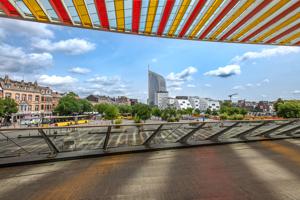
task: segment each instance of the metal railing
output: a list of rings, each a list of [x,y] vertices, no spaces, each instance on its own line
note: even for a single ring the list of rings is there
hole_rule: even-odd
[[[117,153],[145,151],[193,146],[230,143],[237,142],[245,142],[271,139],[298,138],[300,135],[300,119],[293,119],[291,120],[268,120],[246,121],[219,121],[197,122],[154,123],[126,124],[114,125],[95,125],[41,128],[43,127],[23,128],[0,128],[0,166],[9,163],[14,163],[35,161],[44,160],[42,161],[89,156],[107,155]]]

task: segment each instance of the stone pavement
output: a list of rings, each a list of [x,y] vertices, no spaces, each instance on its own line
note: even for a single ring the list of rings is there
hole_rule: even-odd
[[[0,199],[7,200],[51,200],[68,199],[73,200],[114,199],[171,199],[209,199],[218,200],[247,199],[264,200],[276,199],[293,200],[300,199],[300,140],[288,139],[289,140],[270,141],[201,147],[122,155],[43,164],[0,169]]]

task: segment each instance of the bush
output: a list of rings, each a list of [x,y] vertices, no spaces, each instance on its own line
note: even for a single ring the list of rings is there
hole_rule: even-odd
[[[220,119],[223,120],[227,120],[229,116],[225,113],[224,114],[220,114]]]
[[[243,120],[244,118],[244,116],[240,114],[236,114],[229,116],[229,119],[232,120]]]
[[[140,117],[136,116],[134,118],[134,123],[141,123],[141,121]]]
[[[117,119],[113,122],[116,124],[122,124],[122,119]]]

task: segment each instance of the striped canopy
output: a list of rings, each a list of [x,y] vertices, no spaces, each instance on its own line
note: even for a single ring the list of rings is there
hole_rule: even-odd
[[[300,0],[186,0],[0,0],[0,16],[4,17],[34,21],[100,30],[169,38],[194,40],[205,41],[213,41],[243,43],[268,44],[300,46]]]

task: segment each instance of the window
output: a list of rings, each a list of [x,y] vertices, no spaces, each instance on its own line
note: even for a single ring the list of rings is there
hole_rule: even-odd
[[[39,102],[39,96],[37,94],[35,97],[35,101]]]
[[[35,105],[35,111],[39,111],[39,105]]]
[[[32,106],[30,104],[28,107],[28,111],[32,111]]]
[[[41,110],[44,110],[44,105],[41,105]]]
[[[32,95],[28,95],[28,101],[30,101],[31,103],[32,99]]]
[[[5,93],[5,97],[7,98],[11,98],[12,94],[10,93]]]
[[[22,101],[26,101],[26,97],[27,95],[26,94],[22,94]]]
[[[20,100],[20,95],[21,94],[17,93],[15,95],[15,100],[18,101]]]

